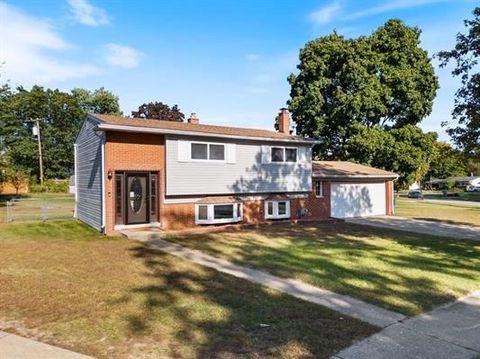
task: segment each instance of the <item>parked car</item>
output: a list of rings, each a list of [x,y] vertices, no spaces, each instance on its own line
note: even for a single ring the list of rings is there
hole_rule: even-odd
[[[466,191],[471,192],[475,192],[480,191],[480,186],[469,185],[466,187]]]
[[[423,199],[423,195],[421,190],[412,190],[408,192],[407,196],[408,198]]]

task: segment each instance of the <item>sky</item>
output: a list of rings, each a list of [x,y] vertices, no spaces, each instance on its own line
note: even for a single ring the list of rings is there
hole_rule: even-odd
[[[431,56],[438,51],[452,49],[457,32],[464,31],[463,20],[470,17],[477,1],[469,0],[394,0],[372,1],[336,0],[331,1],[259,0],[55,0],[0,0],[0,80],[28,88],[35,84],[68,91],[78,86],[92,90],[102,86],[119,96],[121,109],[127,116],[145,102],[159,101],[172,105],[177,104],[186,115],[195,112],[202,123],[272,129],[277,112],[288,100],[290,87],[285,78],[296,71],[299,50],[309,41],[335,31],[349,38],[368,35],[391,18],[398,18],[411,26],[417,26],[422,30],[421,45]],[[431,115],[419,124],[425,131],[437,131],[441,140],[449,139],[441,125],[441,121],[449,121],[455,93],[459,86],[459,80],[451,77],[450,68],[440,69],[437,61],[432,59],[440,85]]]

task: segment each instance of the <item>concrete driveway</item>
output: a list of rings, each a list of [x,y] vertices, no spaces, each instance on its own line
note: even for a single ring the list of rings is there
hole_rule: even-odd
[[[352,218],[345,219],[346,223],[351,223],[390,229],[430,235],[460,239],[466,239],[480,242],[480,228],[466,225],[457,225],[439,222],[421,220],[392,216],[376,216],[372,217]]]
[[[480,357],[480,292],[476,292],[471,295],[455,302],[438,308],[414,318],[407,319],[386,328],[374,335],[349,347],[332,357],[336,359],[381,359],[385,358],[394,359],[416,358],[429,359],[471,359]]]

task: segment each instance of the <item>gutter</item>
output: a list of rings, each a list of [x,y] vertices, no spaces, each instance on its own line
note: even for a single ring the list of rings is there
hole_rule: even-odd
[[[313,173],[311,178],[328,180],[330,179],[353,180],[366,179],[364,180],[371,179],[383,179],[394,180],[398,179],[399,175],[351,175],[347,176],[343,175],[331,175],[327,176],[321,175],[317,175]]]
[[[141,133],[164,134],[190,136],[207,137],[224,138],[244,140],[252,140],[266,142],[274,142],[299,143],[312,145],[322,143],[322,141],[310,139],[296,140],[296,139],[259,137],[251,137],[232,135],[191,131],[176,130],[145,127],[139,127],[101,123],[96,126],[95,130],[106,131],[113,131],[128,132]]]
[[[101,229],[103,233],[105,233],[106,225],[106,195],[105,174],[105,138],[102,139],[101,152],[101,171],[102,173],[101,178],[102,204],[101,208],[102,212],[102,216]]]

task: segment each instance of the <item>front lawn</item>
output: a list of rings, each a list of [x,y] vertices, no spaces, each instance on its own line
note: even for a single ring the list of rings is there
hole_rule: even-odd
[[[421,200],[404,198],[400,197],[395,199],[395,215],[402,217],[433,221],[439,221],[454,224],[460,224],[476,226],[480,226],[480,207],[464,206],[460,204],[452,204],[425,202]]]
[[[264,357],[305,358],[327,358],[337,351],[364,337],[376,332],[377,328],[333,311],[191,263],[150,249],[141,244],[122,238],[105,238],[89,228],[74,221],[59,221],[45,224],[0,225],[0,329],[13,332],[101,358],[260,358]]]
[[[454,299],[480,288],[480,244],[465,241],[426,236],[343,223],[332,224],[328,223],[316,224],[303,223],[298,225],[280,224],[245,230],[205,234],[170,234],[166,239],[242,264],[270,272],[279,276],[298,279],[314,285],[359,298],[372,303],[410,315],[417,314]]]

